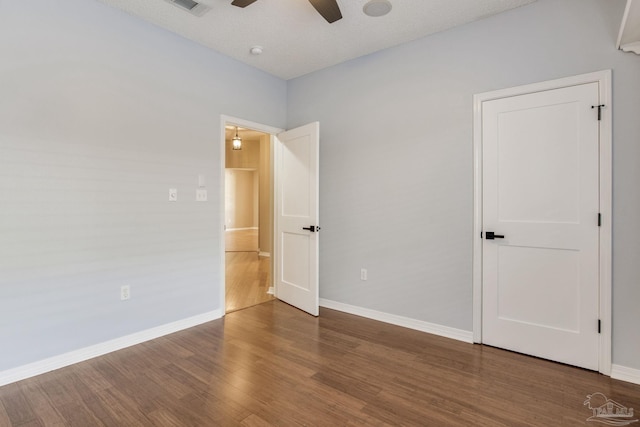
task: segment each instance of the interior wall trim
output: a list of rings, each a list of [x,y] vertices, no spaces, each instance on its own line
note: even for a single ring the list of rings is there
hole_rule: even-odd
[[[469,343],[473,343],[473,336],[472,332],[418,320],[365,308],[342,303],[340,302],[320,298],[319,303],[321,307],[327,308],[359,316],[407,328]]]
[[[640,369],[636,369],[619,365],[613,364],[611,370],[611,378],[636,384],[640,385]]]
[[[224,313],[219,309],[142,331],[104,342],[56,356],[0,372],[0,386],[2,386],[75,364],[109,353],[151,340],[198,325],[221,318]]]

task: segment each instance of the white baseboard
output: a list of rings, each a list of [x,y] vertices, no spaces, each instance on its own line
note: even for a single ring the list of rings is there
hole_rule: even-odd
[[[640,370],[619,365],[613,364],[611,370],[611,378],[628,382],[640,385]]]
[[[257,230],[260,228],[256,227],[243,227],[239,228],[226,228],[225,231],[233,231],[250,230]]]
[[[147,341],[204,323],[221,318],[223,314],[223,310],[217,310],[188,318],[156,327],[118,338],[70,352],[25,365],[0,372],[0,386],[6,385],[15,382],[58,369]]]
[[[270,257],[270,253],[268,252],[259,252],[259,256],[262,257]]]
[[[386,313],[361,307],[355,306],[321,298],[319,302],[321,307],[332,309],[391,324],[457,340],[469,343],[473,343],[473,336],[472,332],[444,326],[396,315]]]

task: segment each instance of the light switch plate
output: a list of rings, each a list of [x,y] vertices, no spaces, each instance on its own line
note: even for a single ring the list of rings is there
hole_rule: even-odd
[[[173,188],[169,189],[169,201],[177,201],[177,189]]]

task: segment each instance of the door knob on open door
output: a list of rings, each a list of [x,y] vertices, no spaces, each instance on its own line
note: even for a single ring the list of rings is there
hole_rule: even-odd
[[[490,240],[497,239],[501,239],[505,237],[504,235],[500,235],[496,234],[493,232],[485,232],[485,239]]]
[[[318,226],[311,226],[309,227],[304,227],[301,229],[306,230],[307,230],[311,232],[320,231],[320,227]]]

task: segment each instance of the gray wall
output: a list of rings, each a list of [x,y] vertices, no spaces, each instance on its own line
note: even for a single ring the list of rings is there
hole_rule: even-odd
[[[220,113],[284,128],[286,117],[286,83],[95,1],[79,0],[0,1],[0,349],[0,371],[178,320],[224,308],[220,298],[220,173],[219,166]],[[199,172],[205,174],[209,203],[195,203]],[[119,287],[130,284],[132,300],[120,302]],[[179,188],[178,202],[168,203],[168,188]]]
[[[540,0],[534,4],[288,81],[288,128],[316,120],[321,121],[320,184],[322,237],[320,259],[321,298],[471,331],[472,327],[472,96],[476,93],[606,69],[613,69],[614,160],[613,359],[616,364],[640,369],[640,261],[640,223],[637,219],[640,208],[640,142],[640,57],[615,50],[615,43],[624,7],[625,0]],[[360,267],[369,269],[368,282],[359,281]]]

